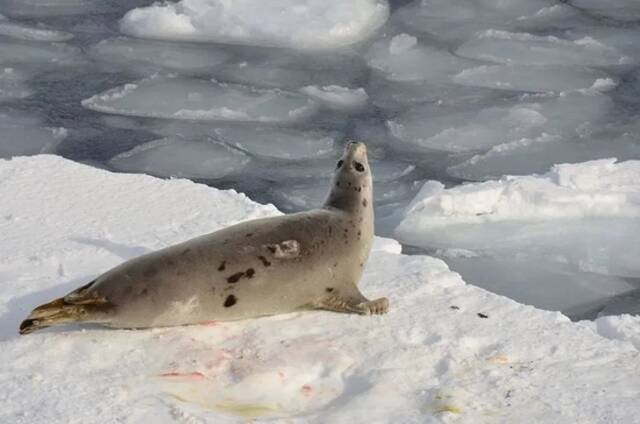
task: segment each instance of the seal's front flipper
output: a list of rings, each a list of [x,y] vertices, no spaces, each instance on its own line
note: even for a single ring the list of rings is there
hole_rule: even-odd
[[[336,312],[347,313],[354,313],[364,315],[384,314],[388,312],[389,302],[387,298],[381,298],[371,301],[367,300],[364,296],[359,296],[351,298],[345,298],[337,294],[325,297],[315,304],[313,306],[314,309],[322,309]]]

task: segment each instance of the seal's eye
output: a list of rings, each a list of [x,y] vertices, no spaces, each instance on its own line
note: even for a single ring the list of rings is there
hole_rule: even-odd
[[[353,164],[354,168],[359,172],[364,172],[365,168],[364,167],[360,162],[354,161]]]
[[[343,164],[343,160],[339,160],[337,163],[337,165],[336,169],[342,168],[341,167]]]

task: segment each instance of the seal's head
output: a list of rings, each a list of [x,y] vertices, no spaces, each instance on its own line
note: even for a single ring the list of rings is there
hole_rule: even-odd
[[[325,203],[325,207],[331,207],[350,211],[357,210],[364,208],[371,208],[372,192],[372,179],[367,156],[367,149],[365,144],[361,142],[351,142],[348,143],[342,156],[337,162],[330,192]]]

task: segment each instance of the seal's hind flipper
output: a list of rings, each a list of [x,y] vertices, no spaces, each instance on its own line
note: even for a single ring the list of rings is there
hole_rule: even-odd
[[[50,326],[79,322],[91,322],[90,314],[101,306],[108,303],[106,299],[89,292],[88,290],[94,282],[88,284],[77,289],[65,296],[39,306],[33,310],[29,316],[21,324],[19,330],[20,334],[24,335]]]

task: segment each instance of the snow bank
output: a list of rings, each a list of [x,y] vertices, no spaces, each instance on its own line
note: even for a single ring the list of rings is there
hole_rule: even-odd
[[[261,206],[232,191],[221,191],[183,180],[160,180],[144,175],[111,174],[50,155],[0,161],[0,197],[12,199],[3,205],[0,227],[3,237],[0,246],[0,361],[11,366],[0,371],[1,422],[38,423],[75,420],[85,423],[128,421],[243,422],[248,419],[282,419],[305,423],[370,421],[416,423],[428,421],[476,420],[480,415],[506,422],[633,422],[638,415],[640,353],[630,344],[601,338],[592,328],[571,323],[560,314],[537,310],[467,285],[440,260],[422,256],[401,256],[397,242],[377,240],[361,286],[369,297],[387,295],[393,307],[387,316],[366,317],[320,312],[298,313],[254,320],[139,331],[111,330],[95,327],[51,329],[25,337],[16,336],[17,323],[34,306],[82,284],[120,261],[242,220],[278,213],[272,206]]]
[[[260,0],[183,0],[176,3],[167,2],[131,10],[120,21],[121,32],[138,37],[174,40],[183,40],[281,47],[308,50],[317,50],[338,48],[364,40],[385,22],[389,14],[387,3],[383,0],[355,0],[347,2],[334,0],[305,0],[301,1],[281,0],[264,1]]]

